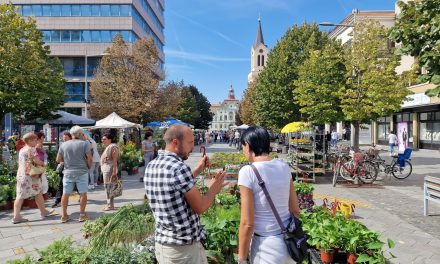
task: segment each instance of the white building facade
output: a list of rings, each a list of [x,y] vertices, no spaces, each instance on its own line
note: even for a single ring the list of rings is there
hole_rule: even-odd
[[[240,101],[236,99],[232,85],[231,85],[228,93],[228,97],[222,103],[216,104],[212,104],[210,109],[213,114],[213,120],[210,127],[209,126],[209,131],[225,131],[230,130],[232,126],[236,125],[236,121],[238,120],[238,115],[239,105]]]

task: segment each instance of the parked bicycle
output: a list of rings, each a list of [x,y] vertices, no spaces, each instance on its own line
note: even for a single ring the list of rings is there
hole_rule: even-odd
[[[374,163],[377,168],[379,172],[382,172],[388,175],[392,174],[395,178],[400,179],[404,179],[410,176],[412,172],[412,165],[410,161],[412,150],[411,148],[407,148],[402,154],[393,155],[390,163],[389,164],[377,154],[371,157],[370,161]]]
[[[348,181],[355,182],[355,184],[358,180],[363,183],[372,183],[376,179],[378,172],[377,167],[374,163],[369,160],[365,160],[364,157],[365,155],[359,152],[353,155],[353,159],[351,159],[349,155],[341,153],[338,156],[335,165],[333,166],[334,170],[333,178],[332,183],[335,188],[337,181],[339,176]]]

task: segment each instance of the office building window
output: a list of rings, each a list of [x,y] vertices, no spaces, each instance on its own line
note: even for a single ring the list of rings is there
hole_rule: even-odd
[[[131,31],[107,30],[50,30],[42,30],[44,37],[44,41],[48,43],[51,42],[98,42],[107,43],[111,42],[115,35],[119,33],[123,37],[124,41],[128,43],[132,43],[137,40],[137,36]]]
[[[28,5],[15,5],[19,8],[19,13],[23,16],[37,16],[35,17],[44,16],[117,16],[131,16],[131,5],[127,4],[114,4],[110,5],[106,4],[65,4],[61,5],[45,4],[32,4]],[[154,21],[158,23],[158,21]]]
[[[81,6],[79,5],[72,5],[71,8],[71,15],[74,16],[81,16]]]
[[[61,5],[61,15],[64,16],[71,16],[71,6],[69,5]]]

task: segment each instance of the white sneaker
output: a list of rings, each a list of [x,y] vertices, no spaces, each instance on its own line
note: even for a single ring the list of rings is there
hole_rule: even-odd
[[[88,189],[90,190],[95,188],[96,187],[92,184],[90,185],[88,185]]]
[[[98,187],[98,184],[96,183],[94,183],[94,187]]]

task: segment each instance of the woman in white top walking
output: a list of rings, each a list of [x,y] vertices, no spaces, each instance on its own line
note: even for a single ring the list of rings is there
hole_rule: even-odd
[[[238,183],[240,187],[241,199],[241,217],[239,231],[239,263],[245,263],[250,250],[250,261],[255,264],[262,263],[273,263],[280,264],[295,263],[289,255],[281,233],[281,229],[261,188],[258,184],[256,176],[250,166],[244,166],[239,173]],[[262,178],[280,216],[280,217],[286,227],[289,222],[291,213],[298,217],[300,210],[297,197],[292,180],[289,166],[284,162],[270,158],[269,154],[270,150],[270,140],[268,132],[264,129],[260,127],[249,127],[243,134],[240,140],[243,146],[243,152],[246,157],[258,170]]]
[[[389,136],[388,134],[389,143],[390,155],[393,155],[394,151],[394,147],[398,144],[398,140],[396,134],[395,135],[394,131],[390,131]]]

